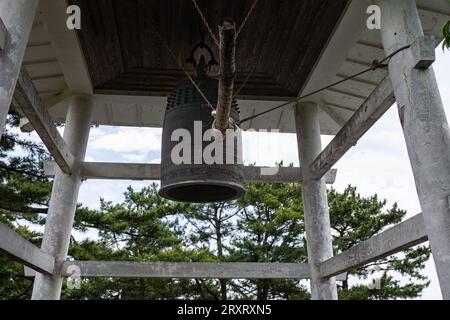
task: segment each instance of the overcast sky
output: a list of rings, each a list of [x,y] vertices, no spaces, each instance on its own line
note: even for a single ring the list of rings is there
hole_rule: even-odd
[[[421,212],[416,192],[412,173],[396,108],[392,107],[356,145],[335,166],[338,170],[337,179],[334,187],[341,191],[349,184],[357,186],[360,193],[366,197],[377,193],[380,198],[386,198],[390,204],[397,202],[399,207],[408,211],[408,217]],[[92,128],[86,161],[156,163],[160,162],[161,129],[110,127]],[[255,163],[259,165],[273,165],[277,162],[282,161],[286,164],[291,163],[298,165],[296,139],[294,134],[282,134],[261,139],[256,134],[245,134],[244,139],[244,158],[247,163]],[[98,208],[100,196],[114,202],[121,202],[127,186],[131,185],[138,190],[150,182],[116,181],[91,180],[83,183],[80,191],[79,202],[91,208]],[[448,119],[450,115],[450,52],[443,53],[440,47],[436,50],[437,58],[434,67]],[[424,273],[431,279],[430,287],[425,290],[423,298],[428,299],[441,299],[439,288],[433,264],[430,260]],[[323,140],[324,147],[332,138],[324,135]],[[258,151],[253,147],[250,152],[249,146],[258,145]],[[35,134],[31,136],[36,139]]]

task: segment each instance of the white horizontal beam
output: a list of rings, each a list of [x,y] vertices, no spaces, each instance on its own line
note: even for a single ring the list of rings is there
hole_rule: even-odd
[[[331,277],[386,257],[404,250],[420,243],[427,241],[427,236],[423,220],[422,214],[417,215],[400,223],[393,227],[335,256],[330,259],[323,262],[320,266],[320,271],[321,277]]]
[[[121,163],[84,162],[82,166],[82,175],[83,179],[100,179],[123,180],[161,180],[161,173],[160,164],[143,164]],[[282,167],[278,168],[254,167],[248,166],[244,168],[244,179],[249,182],[266,182],[279,183],[286,182],[288,183],[301,182],[301,169],[297,167]],[[49,177],[54,177],[56,170],[56,163],[51,162],[44,162],[44,167],[45,175]],[[331,184],[335,182],[337,170],[332,169],[325,175],[326,183]]]
[[[194,279],[196,278],[207,279],[310,279],[309,265],[296,263],[277,263],[225,262],[221,263],[207,262],[134,262],[110,261],[68,261],[63,264],[62,274],[66,277],[71,276],[74,270],[82,277],[143,278],[177,278]],[[36,273],[26,268],[25,273],[26,276],[32,276]],[[347,274],[342,274],[338,276],[338,280],[345,280]]]
[[[338,160],[356,143],[395,102],[395,98],[392,85],[389,77],[386,77],[377,87],[362,105],[348,121],[334,138],[314,161],[311,165],[311,175],[315,178],[320,178],[325,175]]]
[[[0,253],[4,253],[11,257],[12,259],[21,263],[39,272],[47,274],[52,274],[54,269],[55,259],[41,250],[30,242],[4,224],[0,223]]]
[[[84,262],[66,262],[64,266],[65,270],[68,266],[74,265],[80,268],[82,276],[89,277],[109,277],[132,278],[138,277],[155,278],[200,278],[247,279],[278,278],[282,279],[291,278],[297,278],[301,279],[309,277],[309,266],[305,264],[284,264],[262,263],[190,263],[178,262],[174,263],[164,262],[144,263],[122,262],[97,262],[88,261]]]
[[[18,106],[29,120],[58,165],[65,174],[70,174],[74,163],[74,157],[67,146],[65,142],[59,133],[54,123],[45,106],[32,82],[30,77],[24,68],[22,68],[16,87],[14,94],[14,99]]]

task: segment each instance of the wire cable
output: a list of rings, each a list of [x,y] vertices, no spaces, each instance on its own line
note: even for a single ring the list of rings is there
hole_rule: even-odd
[[[254,0],[253,4],[252,5],[242,23],[237,32],[236,37],[239,37],[240,34],[244,28],[249,19],[257,5],[259,0]],[[196,0],[192,0],[194,1]]]
[[[345,78],[341,80],[319,89],[304,95],[298,97],[271,108],[264,111],[243,119],[238,123],[241,124],[247,122],[263,115],[279,109],[298,102],[303,99],[309,97],[326,90],[366,73],[379,69],[387,67],[391,59],[400,52],[405,50],[411,47],[411,45],[407,45],[398,49],[380,61],[374,60],[371,67],[366,69],[351,76]]]
[[[182,64],[179,61],[177,57],[173,51],[169,46],[167,42],[153,24],[151,24],[152,29],[158,38],[164,46],[171,56],[180,69],[184,72],[186,76],[204,100],[209,107],[214,111],[215,109],[211,103],[191,76],[186,70]]]
[[[198,13],[202,20],[204,24],[210,35],[214,41],[218,48],[220,46],[218,41],[209,24],[204,15],[202,11],[195,0],[191,0]]]

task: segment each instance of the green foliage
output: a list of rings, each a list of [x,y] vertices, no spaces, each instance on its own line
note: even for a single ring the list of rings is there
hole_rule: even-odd
[[[358,268],[349,272],[350,276],[362,280],[366,280],[371,277],[381,277],[378,288],[370,288],[366,285],[349,286],[349,280],[343,281],[339,291],[340,299],[385,299],[410,298],[419,296],[423,289],[427,287],[430,281],[419,272],[425,267],[425,262],[429,259],[430,251],[428,247],[418,246],[410,249],[401,254],[388,257],[369,264],[362,268]],[[331,188],[328,195],[330,210],[331,227],[334,232],[333,245],[335,254],[346,250],[354,246],[391,226],[401,222],[406,214],[404,210],[399,210],[396,203],[389,209],[382,212],[386,204],[386,200],[379,200],[376,195],[368,198],[361,197],[356,191],[356,187],[348,186],[342,194]],[[403,281],[396,280],[392,275],[403,276]]]
[[[283,263],[292,262],[300,263],[307,262],[301,196],[301,186],[296,184],[247,184],[247,194],[235,204],[240,211],[235,223],[240,232],[231,240],[233,245],[230,251],[230,259],[234,261]],[[274,299],[304,299],[309,297],[306,287],[300,281],[286,280],[244,280],[239,282],[233,281],[230,286],[235,290],[237,295],[247,299],[257,299],[261,300]]]
[[[0,254],[0,300],[4,299],[17,300],[25,300],[30,298],[33,280],[24,276],[23,265],[17,262],[13,262],[6,256]],[[27,227],[17,227],[6,219],[0,213],[0,222],[1,222],[14,229],[25,238],[37,245],[40,243],[40,234],[38,233],[29,231]]]
[[[42,160],[48,159],[48,153],[39,145],[20,138],[11,131],[18,126],[19,116],[13,112],[7,117],[7,129],[3,134],[0,143],[0,222],[12,228],[24,237],[37,245],[40,245],[40,234],[29,230],[25,225],[31,223],[40,224],[44,221],[38,213],[45,213],[51,189],[51,183],[43,176],[41,164]],[[23,264],[12,262],[6,255],[0,255],[0,299],[29,299],[32,286],[32,280],[23,276]]]
[[[442,31],[444,38],[443,44],[442,46],[443,50],[448,49],[450,49],[450,20],[443,24]]]
[[[41,161],[49,158],[48,154],[40,145],[18,138],[18,134],[14,134],[7,130],[3,135],[0,142],[0,212],[9,217],[11,221],[22,218],[38,223],[42,222],[36,214],[46,212],[45,207],[47,206],[51,189],[51,183],[43,176]],[[17,127],[19,116],[13,113],[7,119],[8,128]]]

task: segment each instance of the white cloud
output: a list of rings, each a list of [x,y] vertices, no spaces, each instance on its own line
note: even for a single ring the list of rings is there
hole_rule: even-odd
[[[88,155],[95,157],[93,153],[110,152],[115,153],[119,156],[124,158],[129,161],[136,162],[143,162],[148,154],[155,151],[159,152],[161,145],[161,129],[147,128],[131,128],[119,127],[115,128],[105,127],[100,127],[92,130],[94,134],[90,139],[88,150]]]
[[[131,162],[135,162],[137,163],[144,162],[144,161],[146,157],[146,153],[144,152],[140,153],[136,153],[134,154],[130,153],[126,153],[122,156],[126,159]]]
[[[120,152],[139,152],[143,150],[147,152],[161,149],[160,148],[161,142],[161,133],[154,129],[144,128],[128,128],[120,127],[109,133],[98,134],[91,139],[90,144],[90,148],[97,150]]]
[[[111,201],[114,203],[121,203],[124,199],[124,194],[128,186],[132,186],[136,191],[140,191],[144,187],[148,186],[151,182],[145,181],[130,181],[94,180],[89,180],[82,183],[80,190],[79,198],[78,202],[84,204],[82,205],[94,209],[98,209],[100,204],[100,198],[103,198],[107,201]]]

